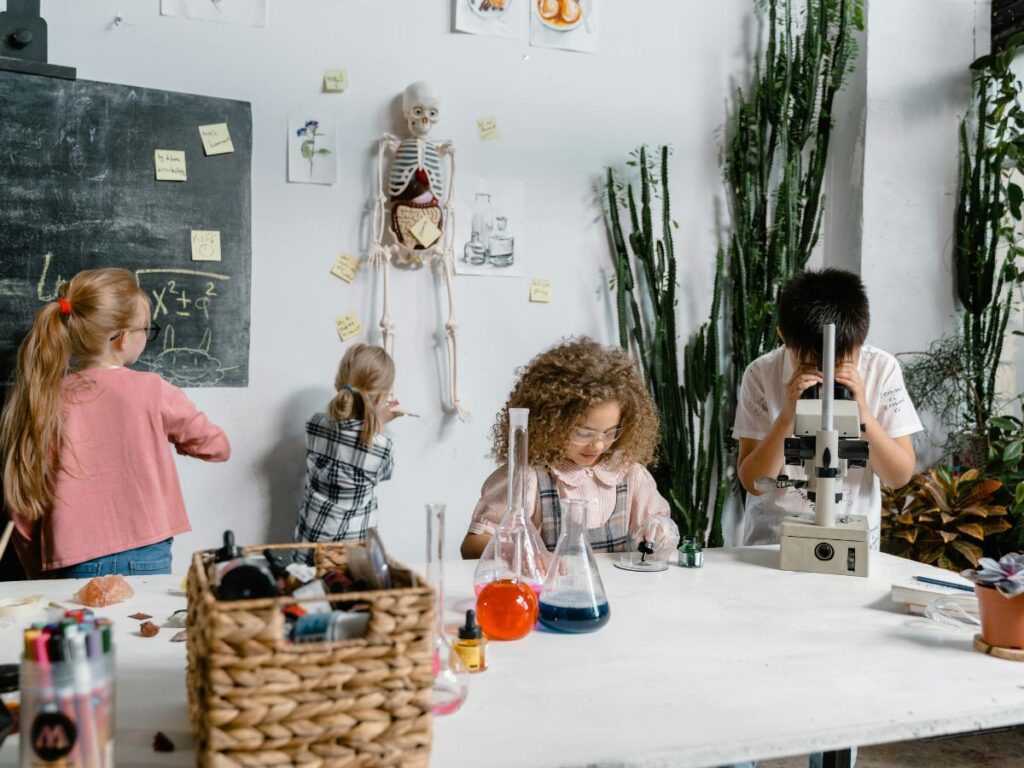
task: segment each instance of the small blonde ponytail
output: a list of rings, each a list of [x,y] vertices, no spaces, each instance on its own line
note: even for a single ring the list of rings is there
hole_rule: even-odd
[[[389,395],[394,383],[395,369],[393,361],[386,351],[379,347],[362,344],[356,344],[347,351],[340,363],[335,381],[336,395],[328,405],[327,411],[329,416],[336,421],[347,419],[358,419],[363,421],[360,440],[363,445],[370,445],[383,426],[375,405],[376,398]]]

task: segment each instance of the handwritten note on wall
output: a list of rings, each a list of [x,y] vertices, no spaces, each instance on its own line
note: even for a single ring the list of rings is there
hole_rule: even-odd
[[[225,123],[214,124],[199,126],[199,130],[206,155],[209,156],[235,152],[227,124]]]
[[[330,271],[335,276],[347,283],[352,283],[356,276],[359,266],[359,261],[354,257],[348,254],[341,254],[336,260]]]
[[[482,143],[499,139],[501,136],[496,117],[492,116],[485,116],[477,119],[476,122],[479,138]]]
[[[549,303],[551,296],[551,285],[550,280],[544,279],[532,279],[530,285],[530,302],[539,303]]]
[[[348,84],[347,71],[344,69],[325,69],[323,77],[323,90],[329,92],[341,92],[347,90]]]
[[[337,317],[335,322],[337,331],[339,336],[342,341],[347,341],[357,336],[364,331],[355,313],[351,312]]]
[[[211,230],[191,230],[191,249],[193,261],[221,261],[221,255],[220,232]]]
[[[158,149],[154,153],[154,159],[156,180],[163,181],[187,181],[185,151]]]

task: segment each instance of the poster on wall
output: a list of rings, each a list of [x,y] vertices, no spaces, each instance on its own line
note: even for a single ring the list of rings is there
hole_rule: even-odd
[[[460,175],[455,190],[456,223],[454,244],[456,274],[494,277],[523,277],[525,193],[523,182],[512,179],[490,179]]]
[[[333,184],[337,181],[337,133],[334,124],[314,119],[300,119],[290,118],[288,125],[288,181],[295,183]]]
[[[267,0],[161,0],[160,13],[164,16],[175,16],[191,19],[259,27],[266,27],[267,9]]]
[[[597,5],[600,0],[530,0],[530,45],[538,47],[546,47],[590,53],[596,53],[598,44],[598,24]]]
[[[458,31],[472,34],[510,38],[521,38],[526,27],[526,17],[527,5],[532,0],[455,0],[456,4],[455,27]]]

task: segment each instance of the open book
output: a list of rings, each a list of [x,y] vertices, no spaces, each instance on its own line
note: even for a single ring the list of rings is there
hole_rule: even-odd
[[[912,578],[907,579],[892,584],[891,598],[894,603],[906,605],[911,612],[919,614],[923,613],[926,605],[933,599],[937,597],[948,597],[953,599],[957,602],[969,613],[977,615],[978,611],[977,599],[975,595],[964,590],[918,581]],[[942,576],[942,580],[966,586],[973,587],[972,583],[953,573],[949,573]]]

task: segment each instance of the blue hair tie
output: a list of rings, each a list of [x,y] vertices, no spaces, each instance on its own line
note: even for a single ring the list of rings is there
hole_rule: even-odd
[[[357,393],[356,392],[350,385],[346,384],[342,387],[343,390],[348,392],[351,394],[355,395]]]

